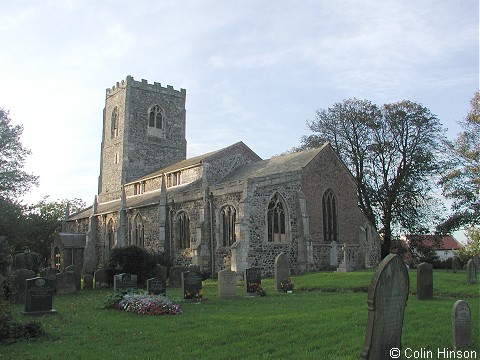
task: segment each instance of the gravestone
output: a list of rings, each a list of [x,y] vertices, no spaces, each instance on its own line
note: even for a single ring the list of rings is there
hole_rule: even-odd
[[[336,241],[332,241],[330,245],[331,246],[329,256],[330,254],[330,258],[329,265],[336,268],[338,265],[338,248],[337,243]]]
[[[49,279],[54,281],[54,287],[56,290],[56,274],[60,272],[59,271],[58,269],[49,267],[50,268],[46,268],[42,269],[41,274],[40,272],[41,277]]]
[[[477,274],[479,270],[480,272],[480,255],[475,255],[474,257],[474,261],[476,265],[477,272]]]
[[[110,287],[112,282],[110,277],[107,271],[103,269],[99,269],[101,270],[97,270],[94,274],[94,277],[95,289],[105,288],[109,288]]]
[[[350,272],[355,270],[355,251],[353,247],[349,246],[348,247],[346,243],[342,246],[343,254],[343,259],[336,271],[339,272]]]
[[[125,289],[137,288],[137,275],[135,275],[127,273],[123,273],[114,276],[114,290],[116,291],[120,290]]]
[[[14,280],[16,292],[15,295],[15,303],[19,304],[20,303],[24,303],[25,301],[26,289],[26,280],[28,279],[35,278],[35,274],[32,270],[24,269],[20,269],[14,272]]]
[[[459,300],[454,303],[452,310],[451,316],[452,330],[452,344],[455,350],[464,348],[468,348],[472,346],[471,331],[471,319],[470,310],[469,306],[465,300]]]
[[[288,260],[286,256],[282,251],[276,258],[274,263],[275,279],[276,290],[279,291],[284,291],[286,290],[282,289],[281,283],[286,280],[290,277],[290,272]]]
[[[372,278],[368,293],[368,319],[364,345],[360,355],[361,359],[381,360],[390,359],[390,350],[393,348],[401,349],[401,337],[405,306],[408,299],[409,283],[409,279],[407,270],[403,262],[399,256],[395,254],[390,254],[382,260]]]
[[[201,274],[200,267],[198,265],[190,264],[189,266],[188,264],[186,271],[193,271],[197,273],[197,274],[201,276]]]
[[[159,277],[155,277],[153,278],[147,279],[147,292],[148,294],[161,295],[166,295],[166,280],[163,278]]]
[[[22,253],[19,253],[15,255],[14,262],[14,269],[26,269],[34,271],[38,271],[40,260],[40,256],[38,253],[32,252],[26,252]]]
[[[165,280],[167,279],[167,267],[163,266],[159,264],[156,264],[153,277],[157,278],[161,278]]]
[[[467,263],[466,270],[467,268],[467,284],[471,285],[472,284],[476,284],[477,282],[477,272],[476,265],[473,259],[470,259]]]
[[[26,290],[25,307],[22,314],[27,315],[35,315],[54,314],[57,312],[52,307],[53,303],[54,285],[54,281],[52,280],[40,277],[30,279],[26,280]]]
[[[183,267],[179,266],[174,266],[170,268],[169,275],[168,285],[171,287],[180,287],[182,284],[182,280],[181,273],[187,270]]]
[[[258,268],[252,268],[254,267],[245,269],[244,276],[245,290],[245,294],[248,296],[256,296],[257,294],[258,289],[261,285],[261,270]]]
[[[92,290],[93,288],[93,282],[94,278],[93,275],[87,274],[83,277],[83,284],[84,282],[83,289],[86,290]]]
[[[457,270],[461,269],[461,265],[459,257],[455,256],[452,259],[452,270],[455,274],[457,271]]]
[[[202,299],[202,293],[201,295],[202,285],[202,278],[194,271],[186,271],[181,274],[182,284],[182,292],[184,300],[188,300],[197,301]]]
[[[75,265],[71,265],[65,268],[65,272],[73,272],[74,274],[75,284],[77,291],[81,289],[81,273],[80,269],[76,266]]]
[[[226,269],[218,272],[218,293],[220,299],[233,299],[237,297],[236,288],[236,272],[229,270],[231,269]]]
[[[75,273],[70,271],[66,271],[61,273],[56,274],[56,293],[59,294],[71,294],[76,292],[77,290],[75,277]]]
[[[428,263],[424,262],[417,266],[417,300],[424,300],[433,298],[433,265]]]

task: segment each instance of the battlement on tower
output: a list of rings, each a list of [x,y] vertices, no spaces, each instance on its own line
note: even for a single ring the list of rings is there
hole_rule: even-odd
[[[155,82],[153,84],[149,84],[147,80],[143,79],[140,81],[136,81],[132,76],[128,75],[125,80],[118,82],[110,88],[106,88],[106,95],[107,97],[115,95],[118,92],[124,89],[128,86],[134,87],[140,89],[178,97],[182,98],[186,98],[186,90],[182,88],[179,90],[175,90],[172,85],[168,85],[162,88],[161,83]]]

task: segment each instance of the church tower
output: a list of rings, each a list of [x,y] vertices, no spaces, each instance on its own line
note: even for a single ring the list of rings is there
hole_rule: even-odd
[[[107,90],[103,118],[103,131],[101,149],[100,172],[98,189],[99,203],[121,198],[122,192],[122,185],[132,181],[148,173],[186,159],[186,112],[185,108],[186,94],[186,89],[176,90],[171,86],[162,87],[160,83],[148,84],[147,80],[135,81],[131,75]]]

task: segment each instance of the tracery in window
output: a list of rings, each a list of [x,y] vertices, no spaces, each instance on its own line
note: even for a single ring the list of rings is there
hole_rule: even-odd
[[[220,216],[221,226],[222,235],[221,233],[222,242],[223,247],[232,246],[236,239],[235,229],[236,215],[236,209],[232,206],[226,206],[221,209]]]
[[[153,127],[159,129],[163,129],[163,112],[159,105],[155,105],[150,109],[149,114],[149,119],[148,123],[149,127]]]
[[[279,194],[275,194],[268,205],[267,216],[268,238],[268,242],[275,243],[282,243],[287,241],[286,221],[285,206]]]
[[[112,113],[111,120],[111,137],[114,138],[118,136],[118,111],[117,107],[115,107]]]
[[[115,240],[114,223],[112,219],[110,219],[107,225],[107,233],[108,249],[109,251],[113,248],[115,244]]]
[[[177,215],[176,224],[177,235],[178,243],[178,247],[181,249],[186,249],[190,247],[190,243],[189,222],[189,218],[187,212],[183,211]]]
[[[322,202],[323,222],[324,241],[329,243],[333,241],[338,242],[337,214],[336,205],[336,200],[335,195],[331,189],[328,189],[323,196]]]
[[[133,245],[136,245],[140,247],[144,247],[144,227],[143,220],[140,214],[137,214],[134,220],[133,237]]]

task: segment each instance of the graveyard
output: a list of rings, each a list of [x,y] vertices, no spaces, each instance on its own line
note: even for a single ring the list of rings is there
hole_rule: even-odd
[[[153,358],[172,359],[346,359],[358,359],[364,343],[368,314],[367,306],[368,290],[374,270],[363,270],[343,273],[326,272],[314,273],[290,277],[295,286],[292,293],[279,292],[276,278],[260,279],[267,296],[247,296],[245,282],[237,280],[234,287],[236,295],[230,291],[219,290],[219,281],[206,279],[202,284],[203,301],[186,301],[181,287],[160,287],[173,302],[181,307],[182,314],[154,316],[133,314],[104,308],[104,302],[113,292],[113,288],[85,289],[69,294],[58,294],[53,297],[53,306],[57,314],[36,317],[51,338],[20,342],[0,347],[0,358],[4,359],[96,359]],[[467,349],[480,357],[480,288],[478,284],[467,284],[467,271],[433,270],[433,298],[423,300],[417,297],[417,269],[409,269],[409,293],[404,315],[402,333],[402,349],[411,349],[410,356],[416,358],[444,348],[452,350],[452,308],[458,299],[465,300],[471,311],[471,326],[472,346]],[[21,315],[25,305],[16,304],[11,311],[17,321],[27,321],[28,317]],[[232,285],[232,276],[228,274],[221,274],[220,282]]]

